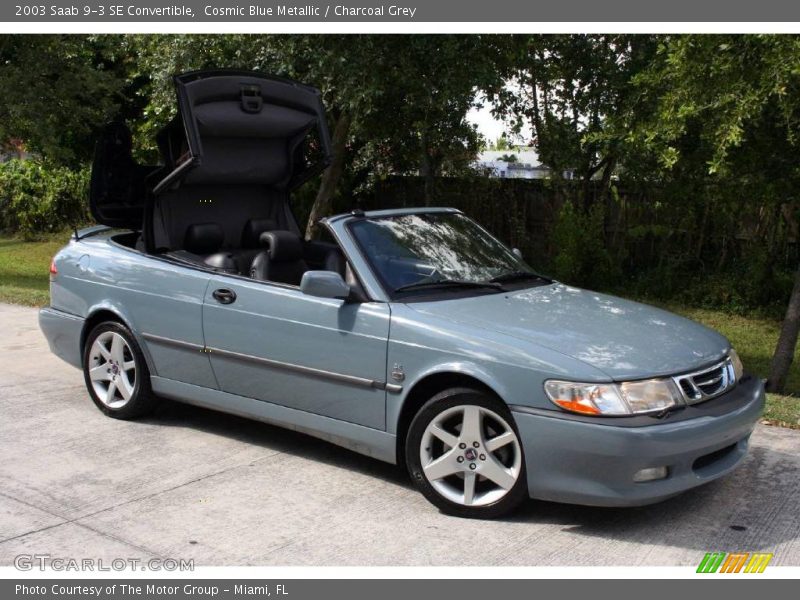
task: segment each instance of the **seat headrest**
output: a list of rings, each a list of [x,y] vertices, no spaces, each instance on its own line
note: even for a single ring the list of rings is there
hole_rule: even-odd
[[[273,219],[249,219],[245,225],[243,230],[241,242],[242,247],[250,249],[261,247],[260,236],[263,233],[276,229],[277,225]]]
[[[195,254],[210,254],[218,251],[222,246],[224,242],[224,233],[220,224],[211,222],[213,223],[203,223],[190,225],[186,231],[183,245],[184,249]]]
[[[269,256],[272,261],[279,262],[285,262],[294,261],[302,259],[303,250],[301,238],[295,233],[288,231],[279,230],[262,233],[260,237],[261,243],[268,248]]]

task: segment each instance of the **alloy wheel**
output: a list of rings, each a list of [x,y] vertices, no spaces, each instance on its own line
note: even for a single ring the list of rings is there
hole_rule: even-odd
[[[422,436],[420,447],[420,461],[424,475],[435,490],[446,499],[464,506],[485,506],[499,501],[510,492],[519,478],[522,468],[522,454],[519,441],[514,430],[504,418],[488,408],[471,404],[455,406],[439,413],[427,426]]]
[[[112,331],[106,331],[97,336],[91,347],[89,355],[89,377],[96,395],[103,404],[112,409],[119,409],[123,407],[131,400],[136,384],[136,363],[132,349],[120,333]]]

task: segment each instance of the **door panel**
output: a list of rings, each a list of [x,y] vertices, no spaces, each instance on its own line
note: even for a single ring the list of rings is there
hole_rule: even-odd
[[[206,291],[204,313],[204,333],[213,369],[220,387],[224,391],[379,429],[385,429],[385,407],[386,357],[390,315],[388,305],[381,303],[347,303],[337,300],[310,297],[295,289],[215,275]],[[222,303],[218,298],[230,299],[229,294],[213,294],[218,290],[229,290],[236,297],[232,302]]]

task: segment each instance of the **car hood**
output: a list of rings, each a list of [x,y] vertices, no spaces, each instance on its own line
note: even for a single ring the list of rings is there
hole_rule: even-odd
[[[414,310],[454,322],[497,332],[559,352],[593,366],[615,380],[632,379],[674,374],[692,370],[721,358],[728,352],[730,345],[724,336],[695,322],[657,308],[611,296],[555,283],[549,285],[508,293],[483,295],[477,297],[408,304]]]

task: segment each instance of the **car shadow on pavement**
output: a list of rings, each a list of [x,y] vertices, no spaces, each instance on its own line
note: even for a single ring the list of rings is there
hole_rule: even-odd
[[[409,489],[414,488],[404,469],[358,453],[306,434],[266,423],[213,410],[173,401],[163,401],[153,416],[139,420],[139,422],[170,427],[186,427],[226,437],[279,452],[296,456],[365,474]]]

